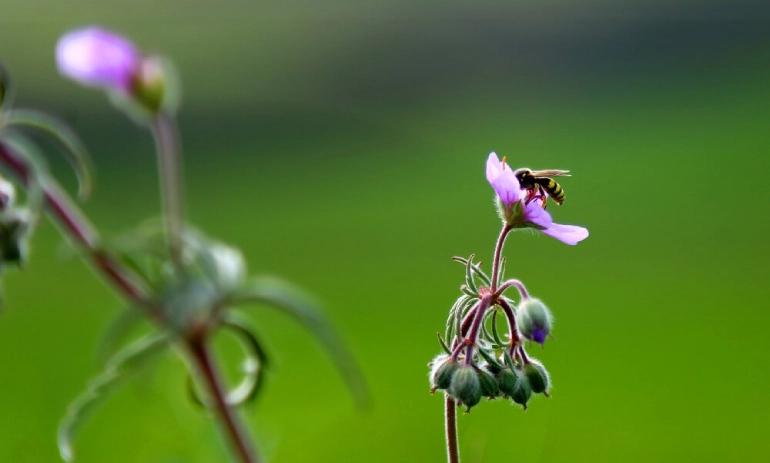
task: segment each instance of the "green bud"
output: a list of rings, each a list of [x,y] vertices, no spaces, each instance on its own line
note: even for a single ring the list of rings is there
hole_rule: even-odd
[[[524,372],[531,386],[532,391],[536,393],[546,393],[550,386],[550,378],[548,373],[544,366],[538,361],[530,358],[530,362],[524,366]]]
[[[452,378],[449,390],[451,396],[460,401],[469,410],[480,402],[482,395],[481,387],[478,374],[475,368],[471,366],[461,365],[455,372]]]
[[[152,113],[156,113],[162,110],[173,112],[179,104],[179,92],[176,74],[171,64],[159,56],[150,56],[143,59],[135,79],[133,96],[140,105]]]
[[[497,381],[495,377],[488,370],[486,366],[482,366],[477,369],[482,396],[492,398],[497,397],[499,391]]]
[[[552,317],[549,310],[539,299],[531,298],[524,298],[521,302],[516,313],[516,321],[518,329],[524,337],[537,343],[544,344],[546,337],[550,334],[552,327]]]
[[[512,396],[514,392],[514,388],[516,384],[517,380],[517,375],[509,368],[505,368],[497,373],[497,378],[498,387],[502,394],[508,397]]]
[[[528,379],[526,376],[519,376],[515,384],[511,397],[514,402],[523,406],[526,411],[526,405],[531,397],[532,393],[532,389]]]
[[[430,374],[431,388],[431,393],[438,389],[441,390],[450,388],[452,377],[459,366],[458,362],[447,355],[441,354],[434,359],[432,363],[432,369]]]

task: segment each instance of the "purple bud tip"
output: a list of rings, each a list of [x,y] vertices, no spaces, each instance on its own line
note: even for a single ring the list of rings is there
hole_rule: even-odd
[[[75,30],[67,33],[61,37],[57,44],[56,51],[56,62],[60,73],[84,85],[100,87],[129,94],[132,83],[140,64],[140,54],[133,44],[125,38],[112,32],[96,27]]]
[[[536,326],[533,327],[532,336],[532,340],[542,345],[543,345],[545,341],[548,334],[547,330],[543,328]]]

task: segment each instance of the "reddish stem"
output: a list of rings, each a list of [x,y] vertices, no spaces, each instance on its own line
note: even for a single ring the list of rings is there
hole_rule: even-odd
[[[214,402],[214,408],[218,416],[233,449],[242,463],[259,463],[260,460],[255,453],[250,440],[242,425],[231,407],[227,404],[225,392],[218,372],[204,340],[200,337],[187,343],[201,377],[205,383]]]

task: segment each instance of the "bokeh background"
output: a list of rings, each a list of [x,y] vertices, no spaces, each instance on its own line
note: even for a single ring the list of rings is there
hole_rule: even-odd
[[[173,57],[183,78],[185,101],[181,112],[189,217],[213,236],[241,245],[254,273],[273,273],[300,283],[317,296],[359,360],[371,386],[375,405],[367,412],[357,412],[331,364],[303,330],[282,316],[258,309],[250,312],[276,363],[261,398],[244,413],[269,462],[445,462],[441,397],[429,395],[426,364],[439,348],[435,338],[462,283],[463,269],[449,258],[473,253],[489,263],[499,224],[484,175],[485,158],[493,149],[515,166],[571,169],[574,176],[564,181],[566,204],[551,210],[558,222],[587,225],[592,236],[574,248],[544,236],[517,234],[508,240],[509,276],[521,279],[555,311],[557,340],[531,352],[549,367],[555,386],[552,399],[535,399],[527,412],[501,401],[483,405],[459,419],[464,462],[768,461],[770,424],[768,324],[770,165],[770,8],[765,1],[522,1],[512,2],[306,1],[3,1],[0,7],[0,54],[15,79],[17,105],[51,110],[75,126],[93,152],[99,175],[95,198],[83,207],[106,234],[117,233],[158,212],[155,164],[150,136],[110,107],[104,96],[58,77],[52,51],[58,35],[78,25],[101,24],[131,36],[141,47]],[[4,276],[6,309],[0,316],[0,462],[21,463],[58,462],[54,431],[67,405],[100,368],[96,347],[121,304],[81,261],[62,259],[62,237],[48,223],[37,234],[28,268]],[[80,462],[227,462],[226,450],[208,418],[189,403],[183,363],[171,354],[120,390],[83,428],[76,445]],[[66,165],[53,155],[52,168],[70,189],[75,183]],[[222,355],[235,365],[238,352],[222,339]]]

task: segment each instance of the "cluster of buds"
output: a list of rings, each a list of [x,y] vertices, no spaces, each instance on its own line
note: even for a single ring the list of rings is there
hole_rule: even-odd
[[[539,299],[531,298],[522,283],[517,280],[500,281],[493,291],[490,284],[491,280],[473,260],[472,256],[467,259],[456,257],[456,261],[464,264],[466,268],[466,283],[460,288],[463,292],[451,309],[444,337],[439,333],[438,338],[444,352],[433,359],[430,372],[431,392],[442,390],[469,411],[485,397],[490,400],[500,397],[508,399],[526,408],[533,393],[547,396],[550,385],[550,376],[541,362],[527,355],[524,344],[528,341],[544,344],[552,329],[552,317],[549,310]],[[518,304],[502,294],[510,287],[516,287],[522,298]],[[500,335],[499,318],[505,319],[509,333]],[[502,258],[499,269],[504,267],[506,261]],[[451,341],[451,346],[446,342],[445,338]]]
[[[487,162],[487,178],[496,193],[496,201],[503,228],[496,244],[491,276],[483,271],[480,263],[474,263],[472,254],[468,259],[457,257],[453,259],[465,266],[465,282],[460,288],[462,293],[450,310],[444,335],[438,334],[439,341],[444,352],[429,362],[431,391],[441,390],[468,412],[485,397],[491,400],[500,397],[511,400],[525,409],[533,394],[544,394],[547,398],[551,383],[549,373],[541,362],[528,356],[524,343],[533,342],[543,345],[551,333],[553,321],[550,311],[540,299],[531,297],[521,280],[504,278],[506,259],[502,255],[504,242],[510,232],[517,229],[533,229],[573,246],[588,236],[588,231],[582,227],[554,223],[550,215],[545,209],[546,195],[554,194],[558,205],[564,200],[563,190],[549,179],[538,179],[543,185],[529,182],[521,173],[534,173],[528,169],[512,170],[492,152]],[[517,302],[504,294],[510,287],[518,290]],[[501,336],[498,324],[504,324],[507,332]],[[563,174],[567,171],[539,171]]]

